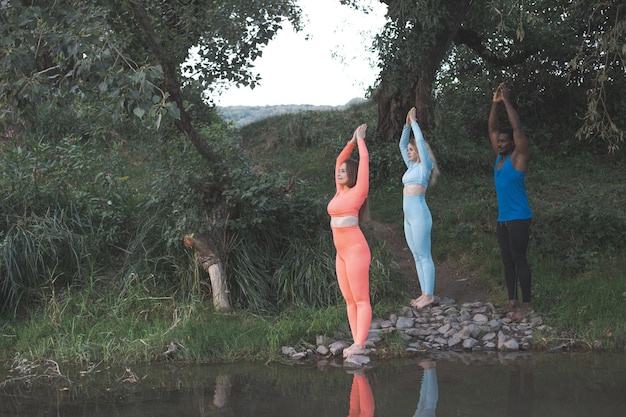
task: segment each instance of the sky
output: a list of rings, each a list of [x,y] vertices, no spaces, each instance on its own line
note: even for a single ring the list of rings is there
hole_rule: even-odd
[[[372,38],[383,27],[385,10],[379,0],[367,0],[374,10],[367,15],[342,4],[337,0],[300,0],[304,29],[296,34],[290,25],[284,27],[263,50],[263,56],[254,62],[255,70],[262,78],[259,87],[229,88],[216,101],[217,106],[252,106],[300,104],[337,106],[345,104],[355,98],[364,98],[367,90],[376,81],[375,54],[368,51]]]

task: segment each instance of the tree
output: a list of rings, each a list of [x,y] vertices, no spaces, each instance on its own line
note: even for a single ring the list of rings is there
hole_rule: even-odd
[[[219,252],[219,246],[208,239],[200,237],[195,237],[187,235],[183,239],[184,245],[195,250],[194,255],[197,264],[199,264],[208,275],[211,282],[212,295],[214,308],[220,312],[230,312],[232,309],[228,295],[229,294],[224,277],[224,269]]]
[[[378,105],[378,132],[385,141],[394,141],[403,124],[408,110],[415,105],[417,109],[417,118],[423,129],[427,131],[433,120],[432,91],[436,75],[473,2],[469,0],[434,1],[428,6],[422,1],[417,2],[402,0],[380,0],[388,5],[387,17],[388,21],[382,34],[377,38],[376,46],[380,54],[381,68],[380,83],[375,94]]]
[[[189,0],[185,1],[99,0],[58,0],[52,3],[44,0],[0,1],[0,73],[2,77],[0,84],[0,106],[5,114],[10,114],[14,122],[27,119],[29,109],[44,100],[54,101],[61,109],[79,102],[97,106],[103,116],[121,118],[131,114],[141,118],[153,116],[158,126],[163,116],[173,116],[177,128],[187,136],[202,155],[212,162],[221,160],[209,144],[199,136],[193,125],[181,96],[181,87],[194,79],[211,92],[224,82],[255,87],[259,77],[251,72],[252,62],[262,54],[262,47],[268,43],[288,19],[297,29],[299,22],[299,11],[294,0],[242,1]],[[188,61],[189,49],[197,48],[196,60]]]
[[[577,53],[571,61],[571,74],[577,75],[576,79],[582,79],[587,88],[587,107],[584,113],[582,125],[578,131],[577,136],[582,139],[597,137],[607,144],[610,151],[616,151],[624,140],[626,119],[626,100],[623,95],[626,90],[626,4],[616,0],[596,0],[588,3],[578,1],[572,9],[572,15],[585,25]]]
[[[60,111],[78,108],[97,112],[103,117],[118,120],[132,116],[153,120],[158,128],[163,118],[171,118],[176,128],[187,136],[199,153],[214,166],[222,161],[214,146],[198,133],[182,90],[198,91],[198,84],[209,93],[219,91],[220,83],[255,86],[259,78],[251,70],[253,61],[262,54],[262,49],[276,34],[287,19],[298,29],[299,11],[294,0],[231,1],[217,0],[88,0],[30,0],[14,1],[0,0],[0,109],[3,113],[3,123],[9,123],[19,129],[27,129],[37,107],[43,103],[54,105]],[[230,307],[223,282],[222,265],[219,248],[209,239],[197,239],[192,245],[199,255],[197,260],[209,274],[213,284],[215,308],[220,311],[228,311]],[[224,178],[216,175],[216,188],[227,189]],[[193,59],[188,59],[191,47],[197,49]],[[206,212],[217,213],[208,206]]]
[[[494,78],[492,84],[497,85],[495,78],[526,78],[526,86],[548,92],[551,83],[558,79],[560,84],[584,96],[588,109],[575,108],[569,116],[574,124],[581,125],[575,119],[579,116],[583,121],[577,136],[587,139],[598,137],[612,149],[623,140],[626,102],[622,97],[625,90],[625,50],[623,41],[626,30],[625,8],[617,0],[571,1],[546,0],[542,1],[492,0],[379,0],[387,6],[387,22],[383,31],[376,39],[374,47],[379,52],[381,69],[378,86],[374,92],[379,111],[378,132],[384,141],[395,141],[409,107],[416,106],[418,110],[418,120],[426,131],[433,125],[433,90],[444,63],[463,58],[462,65],[472,66],[486,78]],[[342,0],[342,3],[362,8],[360,0]],[[458,47],[464,47],[473,54],[458,54]],[[457,81],[462,82],[463,74],[457,73]]]

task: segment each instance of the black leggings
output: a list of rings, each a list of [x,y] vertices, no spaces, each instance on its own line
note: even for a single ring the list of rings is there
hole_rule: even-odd
[[[522,294],[522,302],[529,303],[531,300],[531,271],[527,259],[527,251],[530,231],[531,219],[517,220],[497,223],[497,235],[504,267],[505,277],[509,300],[517,300],[517,282],[519,282]]]

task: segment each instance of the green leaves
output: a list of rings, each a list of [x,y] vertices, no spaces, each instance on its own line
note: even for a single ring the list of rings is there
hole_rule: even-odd
[[[58,0],[52,3],[42,0],[27,2],[6,2],[1,4],[0,38],[0,106],[12,109],[17,121],[20,113],[29,115],[29,109],[45,100],[61,106],[75,105],[79,102],[102,109],[101,115],[117,120],[129,113],[141,119],[150,116],[160,125],[162,117],[180,118],[180,108],[173,103],[186,77],[193,77],[190,82],[199,82],[206,90],[219,81],[246,85],[256,83],[259,79],[249,71],[253,60],[262,53],[259,48],[271,41],[286,19],[298,26],[299,11],[293,0],[250,1],[228,1],[162,2],[107,0],[92,1]],[[182,78],[167,78],[162,66],[169,66]],[[194,60],[188,61],[189,50],[194,46],[200,51]],[[136,10],[146,14],[140,23]],[[187,70],[179,71],[184,66]]]

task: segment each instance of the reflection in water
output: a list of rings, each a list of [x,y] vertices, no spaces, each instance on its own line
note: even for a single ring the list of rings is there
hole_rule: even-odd
[[[417,408],[413,417],[435,417],[435,413],[438,399],[438,387],[436,369],[436,363],[433,361],[421,361],[419,364],[424,370],[421,384],[419,400]]]
[[[218,375],[216,379],[216,385],[213,400],[213,405],[218,408],[223,408],[226,404],[231,392],[232,384],[232,377],[229,375]]]
[[[214,365],[175,363],[133,366],[134,382],[130,382],[124,369],[111,367],[81,376],[79,368],[66,370],[65,374],[74,382],[34,377],[29,380],[4,372],[0,365],[0,417],[139,417],[345,417],[369,416],[386,417],[437,416],[488,417],[611,417],[624,415],[624,387],[626,383],[626,354],[547,354],[486,352],[482,354],[449,352],[407,359],[379,361],[372,368],[349,371],[338,363],[329,362],[323,367],[252,363]]]
[[[374,416],[375,403],[370,385],[364,372],[360,371],[356,371],[353,376],[352,386],[350,394],[350,408],[348,417],[370,417]]]
[[[519,357],[511,365],[509,380],[508,400],[507,405],[507,417],[530,417],[532,413],[534,397],[534,389],[532,363],[530,359]]]

